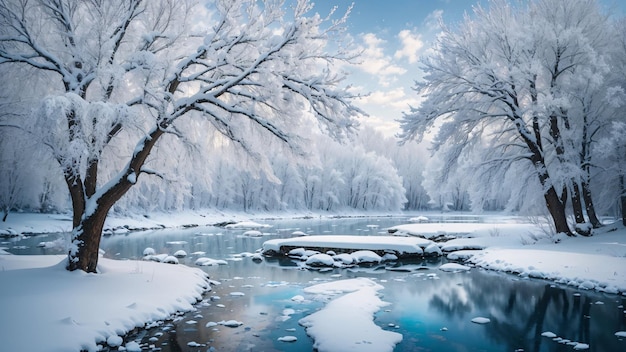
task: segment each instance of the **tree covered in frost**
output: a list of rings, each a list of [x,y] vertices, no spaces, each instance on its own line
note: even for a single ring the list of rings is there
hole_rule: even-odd
[[[626,227],[626,123],[623,116],[623,112],[626,102],[626,19],[622,19],[616,23],[616,34],[613,38],[611,66],[613,79],[606,95],[608,99],[599,104],[596,109],[612,114],[613,118],[605,123],[606,130],[595,137],[599,142],[593,145],[590,151],[596,171],[593,179],[601,181],[601,187],[597,187],[597,192],[600,196],[599,208],[606,213],[618,214],[622,218],[622,222]]]
[[[294,155],[302,154],[301,139],[296,132],[306,126],[310,129],[320,128],[334,137],[340,137],[355,126],[354,118],[362,113],[351,102],[352,95],[340,84],[344,76],[337,68],[337,63],[353,61],[355,54],[346,50],[351,44],[343,41],[346,16],[321,16],[312,12],[312,4],[304,0],[296,1],[291,9],[284,9],[281,1],[219,0],[193,8],[189,1],[157,0],[152,1],[132,0],[90,1],[68,0],[2,0],[0,4],[0,64],[26,66],[51,80],[48,95],[40,101],[37,113],[29,116],[21,125],[48,147],[60,167],[71,198],[73,213],[73,230],[67,270],[96,271],[101,233],[107,213],[142,177],[169,177],[160,172],[159,154],[177,153],[192,147],[187,139],[201,138],[205,127],[209,124],[205,138],[212,138],[215,145],[236,144],[271,178],[268,158],[262,153],[263,139],[281,140]],[[202,22],[190,28],[189,16],[203,14]]]
[[[536,0],[514,5],[498,0],[491,3],[488,9],[479,6],[456,28],[444,27],[433,54],[423,60],[425,76],[416,88],[426,101],[402,117],[402,140],[421,139],[428,133],[434,133],[433,148],[440,160],[435,175],[436,184],[442,185],[460,175],[468,185],[473,207],[479,207],[496,199],[493,192],[509,192],[512,201],[508,204],[515,209],[537,207],[536,197],[527,193],[539,192],[558,232],[573,235],[576,230],[583,235],[589,233],[588,221],[599,227],[591,194],[591,150],[597,134],[609,116],[599,108],[604,102],[610,79],[609,51],[612,25],[594,0]],[[569,226],[567,216],[569,203],[576,222],[574,232]],[[520,201],[532,202],[523,206]]]

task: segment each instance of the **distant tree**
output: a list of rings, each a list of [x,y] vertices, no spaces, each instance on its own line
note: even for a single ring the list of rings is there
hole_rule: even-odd
[[[305,0],[296,1],[291,14],[285,14],[280,1],[218,0],[207,4],[210,13],[202,20],[210,22],[206,29],[198,30],[188,27],[191,11],[202,12],[204,8],[192,8],[188,1],[158,0],[151,1],[133,0],[90,1],[68,0],[0,0],[0,64],[19,64],[28,66],[54,79],[50,84],[54,92],[41,101],[41,108],[30,123],[41,135],[41,142],[49,146],[63,173],[71,198],[73,213],[73,232],[68,258],[68,270],[96,271],[101,233],[107,214],[117,201],[135,185],[142,174],[162,176],[157,169],[147,166],[157,142],[170,143],[173,137],[184,138],[186,130],[180,119],[205,119],[226,139],[240,146],[267,169],[268,162],[249,135],[279,139],[298,154],[302,146],[295,132],[298,125],[317,122],[324,131],[337,138],[355,126],[354,118],[362,113],[351,102],[352,95],[340,86],[343,76],[336,69],[338,62],[348,62],[356,58],[347,42],[342,42],[347,15],[336,19],[310,14],[313,5]],[[109,180],[100,180],[102,161],[107,152],[125,156],[125,160]],[[122,137],[137,141],[127,151],[114,144]]]
[[[475,170],[463,178],[485,186],[485,192],[490,182],[502,182],[511,166],[521,163],[534,174],[534,182],[538,182],[547,208],[552,218],[557,232],[573,235],[566,218],[566,203],[571,192],[579,202],[579,187],[583,172],[580,153],[581,139],[581,105],[575,101],[582,96],[581,87],[604,82],[607,71],[605,37],[609,26],[606,16],[601,15],[597,3],[589,0],[537,0],[528,2],[527,7],[510,5],[507,1],[491,1],[489,10],[477,5],[473,18],[467,17],[457,29],[444,28],[433,55],[424,60],[425,78],[416,89],[427,98],[418,108],[414,108],[401,119],[402,128],[401,141],[422,138],[428,131],[436,131],[433,150],[441,152],[443,176],[459,171],[459,158],[478,161]],[[501,179],[480,179],[484,175]],[[538,189],[528,184],[527,191]],[[522,181],[531,181],[526,176]]]
[[[607,129],[597,138],[599,142],[588,151],[594,156],[595,163],[591,165],[599,170],[594,178],[601,180],[601,206],[606,209],[616,210],[622,219],[622,223],[626,226],[626,123],[624,122],[623,111],[626,104],[626,19],[623,18],[615,24],[616,34],[613,39],[611,64],[613,68],[612,73],[612,84],[607,93],[608,99],[596,109],[608,110],[613,113],[613,119]]]
[[[397,139],[384,135],[379,131],[367,126],[363,126],[359,132],[357,140],[363,147],[367,151],[373,151],[379,156],[384,157],[394,165],[384,172],[389,176],[391,183],[395,173],[400,177],[406,200],[403,207],[408,210],[421,210],[428,209],[429,196],[423,186],[423,173],[425,169],[428,158],[428,150],[424,145],[414,144],[408,144],[400,146],[397,143]],[[389,172],[395,169],[394,175]]]

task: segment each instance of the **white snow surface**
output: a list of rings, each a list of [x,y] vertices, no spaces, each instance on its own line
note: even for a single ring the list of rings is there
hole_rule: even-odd
[[[68,272],[65,268],[67,256],[34,256],[0,255],[0,318],[2,349],[8,351],[98,351],[98,345],[110,340],[115,345],[122,342],[118,337],[149,322],[165,319],[177,311],[190,311],[209,286],[205,275],[201,270],[180,265],[174,265],[145,261],[120,261],[99,258],[98,274],[89,274],[82,272]]]
[[[314,347],[319,352],[331,351],[336,352],[348,351],[377,352],[393,351],[396,344],[402,341],[402,335],[398,333],[384,330],[374,323],[374,313],[389,304],[378,298],[378,291],[385,288],[372,280],[366,277],[328,282],[305,288],[305,293],[318,295],[341,296],[333,299],[318,311],[299,320],[300,324],[306,328],[306,333],[315,340]]]

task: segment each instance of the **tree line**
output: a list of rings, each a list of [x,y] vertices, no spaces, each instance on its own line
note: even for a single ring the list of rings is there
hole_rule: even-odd
[[[455,27],[445,26],[432,54],[423,60],[425,75],[416,88],[426,100],[403,116],[401,138],[405,141],[423,138],[431,132],[437,165],[431,170],[436,184],[454,187],[462,177],[472,206],[479,209],[489,203],[506,201],[506,207],[512,209],[546,208],[553,221],[555,232],[589,235],[592,228],[601,226],[596,203],[601,198],[603,214],[610,207],[620,208],[625,215],[624,160],[624,138],[618,131],[623,131],[624,69],[626,27],[623,19],[615,19],[602,10],[596,0],[538,0],[520,4],[499,0],[490,3],[488,8],[476,6],[473,14]]]

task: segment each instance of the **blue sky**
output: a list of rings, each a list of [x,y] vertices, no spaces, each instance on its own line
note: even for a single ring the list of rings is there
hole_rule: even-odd
[[[336,4],[339,13],[343,13],[350,5],[355,4],[348,21],[348,28],[355,41],[364,51],[361,64],[350,77],[349,83],[353,84],[356,91],[370,95],[359,102],[360,107],[371,115],[361,123],[377,128],[386,135],[391,136],[399,131],[395,120],[401,117],[403,111],[408,111],[409,105],[415,106],[419,103],[417,94],[411,89],[415,80],[420,78],[419,59],[429,48],[439,30],[437,18],[442,18],[445,24],[453,24],[462,20],[464,13],[472,13],[472,8],[479,3],[488,8],[489,0],[313,0],[315,4],[314,11],[324,15]],[[599,0],[602,5],[613,10],[610,12],[623,16],[626,8],[626,0]]]

